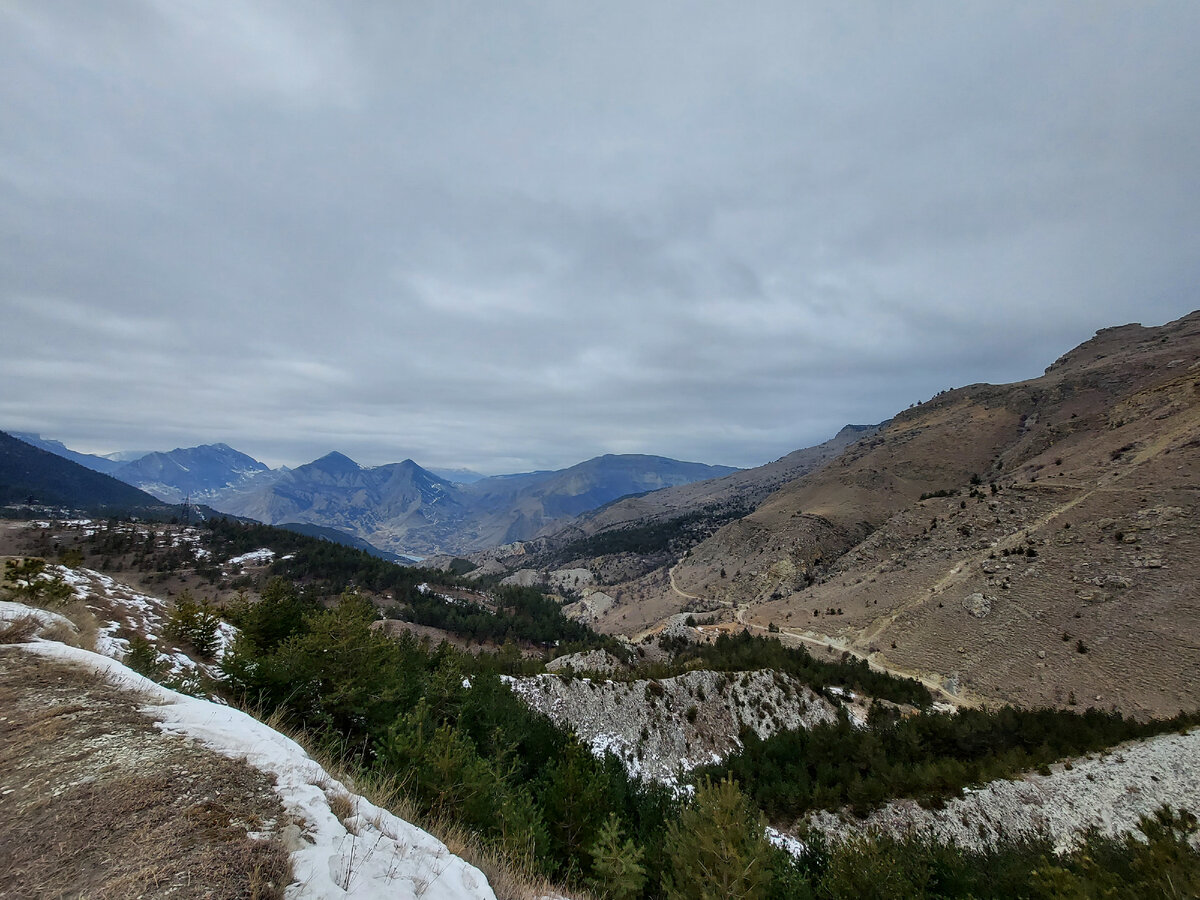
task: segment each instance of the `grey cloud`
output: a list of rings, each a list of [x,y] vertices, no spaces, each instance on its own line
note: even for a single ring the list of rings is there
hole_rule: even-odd
[[[566,465],[599,452],[639,451],[748,466],[824,439],[847,421],[877,421],[950,385],[1027,378],[1097,328],[1126,321],[1163,322],[1193,309],[1200,244],[1200,121],[1200,9],[1193,4],[873,5],[615,3],[592,9],[537,2],[506,4],[161,3],[13,3],[0,16],[0,218],[0,322],[4,322],[0,427],[40,431],[87,449],[225,441],[274,462],[299,463],[335,447],[369,464],[403,458],[494,471]]]

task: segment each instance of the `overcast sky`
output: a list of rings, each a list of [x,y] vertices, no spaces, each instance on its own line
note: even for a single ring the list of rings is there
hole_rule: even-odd
[[[642,452],[745,467],[829,438],[842,424],[876,422],[949,386],[1029,378],[1099,328],[1133,321],[1160,325],[1200,306],[1200,3],[693,2],[317,2],[245,0],[2,0],[0,21],[0,429],[36,431],[82,450],[163,449],[222,440],[271,464],[299,464],[336,448],[369,465],[411,457],[428,466],[466,466],[488,473],[562,467],[605,452]]]

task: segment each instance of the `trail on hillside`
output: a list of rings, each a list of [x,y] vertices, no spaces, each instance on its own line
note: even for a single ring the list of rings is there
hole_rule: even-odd
[[[699,600],[706,599],[697,595],[691,594],[679,588],[675,580],[675,569],[682,563],[682,559],[669,568],[668,573],[670,586],[673,592],[686,599]]]
[[[964,693],[951,693],[938,681],[923,673],[896,668],[880,662],[876,654],[865,653],[845,640],[812,633],[801,633],[777,626],[777,632],[745,620],[749,608],[748,604],[737,607],[735,615],[737,623],[751,630],[765,633],[769,636],[777,638],[786,645],[785,637],[790,638],[800,646],[810,645],[839,652],[846,652],[866,662],[872,670],[899,678],[916,679],[936,697],[956,707],[976,707],[980,705],[978,700]]]
[[[1021,547],[1030,536],[1099,493],[1127,491],[1118,485],[1138,470],[1142,464],[1164,453],[1180,439],[1194,435],[1200,426],[1200,413],[1192,413],[1183,423],[1168,431],[1149,446],[1137,452],[1129,465],[1118,471],[1103,473],[1091,487],[1075,486],[1080,492],[1072,498],[1024,524],[1014,533],[998,540],[990,546],[958,558],[947,572],[929,588],[923,588],[860,630],[853,644],[869,647],[884,630],[893,624],[903,615],[937,598],[947,590],[964,580],[987,560],[1004,551]],[[1060,483],[1056,489],[1072,489]]]

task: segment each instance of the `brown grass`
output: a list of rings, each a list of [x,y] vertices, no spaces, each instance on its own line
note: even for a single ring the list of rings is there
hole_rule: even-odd
[[[247,831],[263,831],[282,822],[283,812],[268,776],[246,765],[161,734],[137,709],[137,699],[70,666],[30,656],[14,648],[0,652],[0,705],[7,718],[0,732],[0,792],[5,798],[0,822],[0,895],[25,897],[76,896],[119,898],[143,896],[280,898],[291,879],[289,857],[281,842],[250,839]]]
[[[0,644],[13,644],[22,643],[32,640],[40,628],[37,618],[30,614],[26,614],[15,619],[0,624]]]
[[[47,633],[46,637],[51,640],[61,640],[65,643],[90,651],[94,651],[99,628],[99,623],[96,617],[84,600],[74,599],[55,609],[58,613],[71,621],[79,629],[66,640]]]

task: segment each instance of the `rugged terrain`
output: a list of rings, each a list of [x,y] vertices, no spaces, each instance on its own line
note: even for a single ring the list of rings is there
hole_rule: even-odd
[[[549,674],[508,679],[511,688],[528,704],[562,726],[571,728],[598,755],[613,752],[633,775],[667,782],[697,766],[717,762],[737,746],[741,728],[750,728],[763,739],[782,729],[806,727],[836,719],[835,705],[789,676],[766,671],[728,674],[701,670],[666,679],[619,681]]]
[[[389,893],[449,900],[495,900],[486,877],[430,835],[363,798],[330,775],[291,740],[243,712],[206,699],[177,693],[126,668],[131,638],[140,634],[157,646],[161,680],[199,695],[212,686],[204,682],[234,631],[224,622],[213,659],[171,643],[162,625],[170,603],[93,570],[56,566],[48,574],[65,580],[76,598],[56,603],[57,612],[6,601],[0,603],[0,783],[7,811],[0,827],[0,896],[61,896],[284,897],[374,897]]]
[[[133,511],[160,510],[166,506],[162,501],[109,475],[97,472],[0,431],[0,505],[33,503],[50,504],[88,509]]]
[[[572,615],[595,623],[615,602],[599,585],[615,585],[625,599],[639,602],[623,604],[621,633],[636,634],[638,624],[652,624],[676,609],[675,594],[664,604],[655,600],[669,584],[667,570],[688,550],[728,522],[745,515],[784,484],[824,466],[860,438],[875,433],[880,426],[848,425],[826,443],[793,452],[769,464],[720,477],[619,499],[557,527],[544,529],[544,534],[535,540],[511,542],[469,555],[480,566],[473,576],[502,575],[507,583],[543,585],[562,592],[573,603]],[[435,557],[430,564],[450,565],[450,558]]]
[[[106,507],[112,512],[189,502],[189,510],[175,509],[176,515],[188,515],[198,502],[224,513],[270,524],[326,531],[392,557],[448,553],[457,554],[538,536],[614,500],[737,473],[733,467],[688,462],[641,454],[603,455],[564,469],[485,477],[463,469],[437,475],[409,459],[399,463],[367,467],[336,451],[294,469],[274,469],[222,443],[144,454],[126,462],[83,454],[35,434],[0,434],[0,503],[21,505],[28,501],[70,507]],[[797,462],[779,461],[795,470]],[[83,489],[98,494],[93,500]]]
[[[712,615],[727,627],[778,628],[783,639],[865,656],[879,667],[919,677],[967,701],[1114,707],[1139,714],[1168,714],[1198,704],[1200,535],[1196,514],[1200,467],[1200,312],[1160,327],[1130,325],[1107,329],[1054,362],[1040,378],[1009,385],[978,384],[943,392],[866,434],[824,464],[786,483],[754,508],[699,539],[658,545],[657,556],[605,551],[565,558],[544,557],[545,540],[492,550],[486,563],[495,571],[528,569],[553,585],[557,565],[579,583],[559,585],[581,615],[603,630],[639,637],[684,611]],[[660,520],[654,497],[623,502],[591,518],[621,517],[621,526],[589,537],[649,534]],[[639,504],[645,515],[620,516]]]
[[[0,753],[13,735],[22,747],[8,773],[21,806],[10,842],[13,877],[51,873],[68,884],[79,875],[25,834],[34,813],[106,831],[88,845],[107,860],[94,866],[98,896],[117,895],[150,879],[173,879],[186,887],[195,882],[188,866],[212,866],[233,883],[247,876],[242,864],[262,853],[276,854],[250,873],[277,873],[280,858],[290,860],[300,884],[331,883],[329,892],[296,895],[335,896],[344,884],[352,896],[407,884],[422,896],[487,896],[483,878],[447,854],[444,847],[354,795],[304,757],[281,763],[281,750],[293,744],[233,710],[182,697],[144,681],[110,659],[45,642],[24,648],[0,648],[0,687],[8,731],[0,735]],[[599,650],[555,660],[553,674],[507,679],[524,702],[577,733],[597,755],[612,750],[631,773],[673,785],[687,769],[719,759],[738,747],[737,735],[747,728],[764,737],[784,728],[805,728],[836,719],[840,705],[860,724],[868,701],[832,688],[821,696],[789,677],[768,671],[725,673],[696,670],[670,678],[621,680],[615,659]],[[1002,833],[1016,834],[1043,828],[1064,846],[1089,824],[1115,834],[1127,831],[1164,802],[1190,810],[1200,806],[1193,769],[1200,733],[1164,736],[1093,758],[1054,766],[1051,773],[969,789],[938,812],[900,801],[872,814],[871,823],[894,832],[931,828],[966,845],[986,844]],[[116,637],[143,631],[159,643],[163,663],[186,662],[161,636],[166,603],[98,571],[63,567],[62,573],[95,619],[89,627],[57,635],[120,656],[126,648]],[[170,872],[151,854],[120,849],[145,825],[167,840],[188,841],[189,854],[170,855]],[[147,726],[152,721],[169,734],[187,735],[228,756],[245,757],[250,765],[224,772],[225,762],[194,744],[174,742]],[[848,814],[815,816],[811,823],[835,835],[853,834],[862,824]],[[59,792],[48,807],[28,799],[52,789],[71,766],[83,767],[80,781]],[[94,678],[62,671],[60,659],[100,673],[117,685],[134,686],[140,694],[112,691]],[[135,783],[139,801],[128,808],[106,792],[123,790]],[[659,640],[640,643],[640,659],[651,666],[658,660]],[[195,529],[162,529],[158,539],[186,542]],[[34,610],[45,635],[58,626],[54,614]],[[76,753],[79,740],[94,748],[103,744],[104,755]],[[50,735],[55,753],[29,753]],[[106,827],[104,815],[118,810],[121,827]],[[244,555],[244,565],[261,564],[262,551]],[[14,603],[0,608],[0,620],[12,622]],[[39,529],[27,522],[9,528],[23,533]],[[71,693],[61,703],[45,690]],[[678,638],[692,628],[676,627],[670,633]],[[192,830],[173,838],[181,823]],[[29,660],[30,650],[50,660]]]
[[[329,526],[354,534],[385,550],[407,554],[458,553],[534,537],[549,526],[577,516],[620,497],[724,475],[733,469],[642,455],[609,455],[589,460],[564,470],[489,477],[463,484],[440,479],[411,460],[385,466],[363,467],[342,454],[332,453],[259,486],[252,482],[213,499],[216,508],[271,524],[295,522]]]
[[[881,426],[846,425],[835,437],[817,446],[797,450],[771,463],[698,482],[660,489],[645,495],[624,498],[606,505],[547,535],[545,548],[567,554],[575,542],[631,524],[666,521],[704,509],[725,507],[751,509],[784,484],[815,470],[835,458],[851,444],[876,432]]]
[[[814,477],[789,485],[755,513],[699,547],[673,573],[681,590],[736,604],[740,620],[764,627],[770,624],[874,658],[883,666],[933,677],[972,696],[1032,705],[1101,705],[1150,715],[1197,708],[1200,655],[1196,585],[1200,570],[1200,533],[1196,517],[1200,463],[1200,313],[1160,328],[1128,327],[1107,330],[1056,362],[1042,379],[1003,387],[975,386],[953,391],[898,417],[891,426]],[[954,495],[921,499],[921,494],[945,490]]]
[[[1200,730],[1181,734],[1170,734],[1118,746],[1110,751],[1052,765],[1045,771],[994,782],[968,790],[939,809],[926,809],[913,800],[894,801],[862,818],[825,812],[812,815],[805,824],[839,841],[868,829],[891,835],[926,834],[961,847],[985,848],[1008,838],[1048,836],[1060,851],[1076,845],[1082,831],[1093,827],[1106,836],[1132,832],[1140,820],[1165,805],[1184,810],[1200,809]]]

